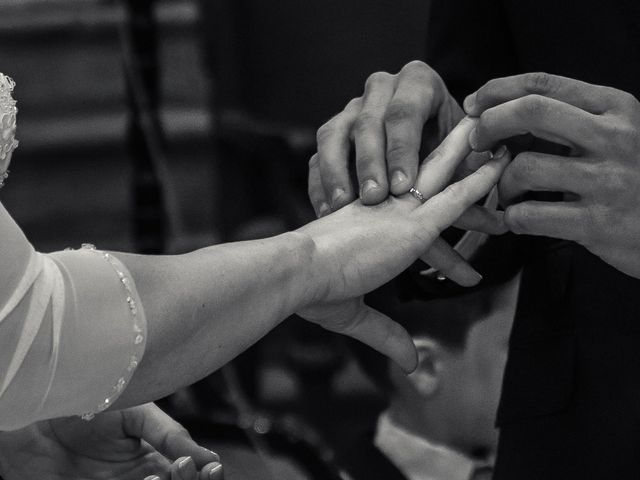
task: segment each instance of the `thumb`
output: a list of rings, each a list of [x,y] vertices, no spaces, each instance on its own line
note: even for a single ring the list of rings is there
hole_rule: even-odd
[[[191,437],[187,430],[153,403],[149,403],[123,411],[124,417],[124,430],[127,435],[144,440],[170,461],[174,461],[181,457],[190,456],[199,470],[211,462],[220,462],[219,455],[197,444]]]
[[[361,298],[354,315],[350,315],[346,320],[338,322],[339,327],[334,329],[339,333],[344,334],[360,341],[394,361],[407,373],[413,372],[417,366],[417,351],[410,335],[402,326],[387,316],[365,304]]]

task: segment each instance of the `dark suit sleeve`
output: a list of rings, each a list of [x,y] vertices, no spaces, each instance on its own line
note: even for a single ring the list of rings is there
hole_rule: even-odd
[[[461,102],[465,96],[474,91],[491,78],[514,74],[518,72],[518,64],[514,50],[514,43],[502,3],[497,0],[432,0],[428,23],[427,35],[426,62],[434,68],[443,78],[453,96]]]

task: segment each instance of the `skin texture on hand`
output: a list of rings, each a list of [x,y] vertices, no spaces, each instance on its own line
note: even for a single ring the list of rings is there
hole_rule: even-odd
[[[76,417],[42,421],[20,430],[0,433],[0,473],[4,480],[22,480],[28,478],[45,478],[49,480],[138,480],[156,478],[163,480],[223,480],[222,468],[217,455],[196,444],[182,427],[152,403],[125,410],[101,413],[88,423]]]
[[[569,156],[557,156],[527,151],[518,154],[507,168],[499,184],[501,202],[506,206],[505,223],[515,233],[549,236],[577,242],[619,270],[640,279],[640,102],[629,93],[609,87],[594,85],[568,78],[542,73],[532,73],[492,80],[466,99],[464,105],[469,115],[480,117],[477,126],[469,138],[474,150],[483,151],[512,136],[528,133],[545,140],[568,146],[571,152]],[[559,202],[521,201],[523,194],[531,192],[563,192],[564,200]]]
[[[421,162],[419,156],[423,141],[437,146],[464,116],[462,109],[451,96],[439,75],[423,62],[415,61],[406,64],[396,76],[385,72],[375,72],[366,82],[363,95],[350,101],[345,109],[322,126],[317,132],[318,152],[314,159],[317,170],[310,178],[310,195],[317,215],[322,216],[341,208],[359,197],[364,205],[374,205],[384,201],[389,194],[400,195],[407,193],[416,183]],[[457,252],[441,239],[437,239],[422,257],[424,261],[460,285],[474,285],[480,277]],[[492,234],[500,234],[506,232],[501,213],[473,205],[454,224],[459,228],[477,230]],[[474,171],[487,160],[487,156],[470,153],[457,167],[455,178],[460,179]],[[353,188],[350,173],[349,157],[352,149],[355,153],[355,164],[358,188]],[[430,137],[423,137],[423,129],[429,120],[436,121],[437,127]],[[436,148],[422,163],[433,161],[440,154]],[[466,138],[460,138],[460,142],[467,142]]]
[[[391,197],[376,206],[366,206],[357,200],[335,212],[297,230],[313,239],[315,247],[311,271],[327,281],[314,304],[298,312],[303,318],[320,324],[325,328],[354,337],[393,359],[406,371],[412,371],[416,365],[415,348],[407,332],[387,317],[365,305],[361,296],[394,278],[416,260],[438,237],[441,231],[455,221],[468,207],[488,193],[498,180],[509,159],[506,149],[465,179],[449,185],[458,165],[471,150],[466,138],[475,125],[475,121],[465,117],[435,152],[431,160],[421,167],[416,184],[427,199],[423,204],[410,194],[399,197]],[[319,175],[318,164],[312,161],[310,175],[310,193],[312,200],[318,198],[313,176]]]
[[[418,173],[420,149],[424,124],[435,116],[438,121],[438,137],[433,143],[438,144],[465,115],[460,107],[450,95],[438,74],[422,62],[415,61],[405,65],[396,76],[385,72],[377,72],[371,75],[366,82],[363,95],[352,100],[343,111],[331,119],[319,129],[317,134],[320,181],[328,207],[335,211],[358,197],[358,192],[352,189],[347,168],[351,139],[355,151],[357,175],[360,195],[363,204],[376,204],[386,199],[389,193],[396,195],[406,194],[415,183]]]

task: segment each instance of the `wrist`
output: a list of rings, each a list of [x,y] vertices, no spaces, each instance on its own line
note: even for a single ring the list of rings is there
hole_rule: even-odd
[[[326,284],[317,257],[317,246],[312,236],[303,230],[299,229],[282,235],[286,239],[284,243],[288,248],[288,256],[292,264],[292,273],[290,279],[293,313],[307,306],[316,302],[323,296],[326,289]]]

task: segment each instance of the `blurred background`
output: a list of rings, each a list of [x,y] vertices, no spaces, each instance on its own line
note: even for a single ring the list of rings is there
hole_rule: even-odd
[[[369,74],[381,70],[396,73],[407,61],[422,58],[428,2],[421,0],[317,0],[312,2],[248,0],[1,0],[0,5],[0,69],[17,82],[19,148],[14,157],[7,187],[2,190],[2,201],[39,250],[50,251],[91,242],[104,249],[157,253],[178,253],[225,241],[258,238],[294,228],[314,218],[306,197],[307,160],[315,152],[315,130],[360,93]],[[228,478],[332,478],[332,452],[351,441],[363,419],[381,408],[375,392],[355,367],[340,340],[293,317],[222,371],[161,403],[223,455]]]

